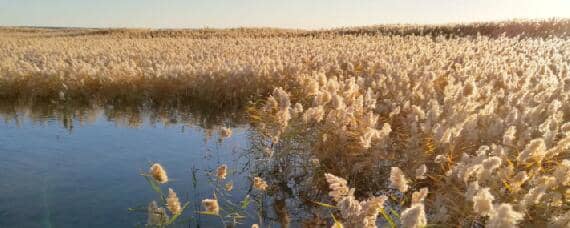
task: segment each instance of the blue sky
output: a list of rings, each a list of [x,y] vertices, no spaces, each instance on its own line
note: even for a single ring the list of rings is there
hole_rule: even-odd
[[[264,26],[290,28],[320,28],[391,23],[436,23],[502,20],[514,18],[527,18],[570,17],[570,0],[400,0],[393,1],[377,0],[253,0],[0,0],[0,26],[59,26],[82,27],[134,27],[157,28],[190,28],[213,27],[221,28],[245,26],[250,27]]]

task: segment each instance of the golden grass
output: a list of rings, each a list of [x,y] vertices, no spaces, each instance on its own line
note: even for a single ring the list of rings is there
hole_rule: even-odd
[[[21,101],[64,103],[80,101],[99,104],[178,104],[196,100],[221,110],[227,107],[248,107],[248,112],[257,130],[263,134],[268,153],[261,155],[293,173],[296,165],[319,166],[314,175],[329,173],[345,178],[356,189],[352,203],[361,202],[371,194],[387,193],[394,201],[390,209],[403,215],[399,224],[423,223],[424,203],[412,203],[413,193],[427,186],[430,193],[425,200],[425,211],[428,224],[451,224],[455,226],[487,225],[491,227],[525,225],[568,225],[568,196],[570,168],[570,61],[569,20],[550,20],[427,26],[401,25],[314,31],[290,31],[271,29],[203,30],[173,31],[151,30],[104,30],[2,29],[0,41],[0,98]],[[384,183],[392,166],[402,169],[401,180],[409,181],[409,191],[402,193]],[[256,180],[258,189],[276,191],[268,175]],[[426,180],[414,180],[416,169],[425,164],[427,168]],[[321,177],[304,184],[321,187],[326,184]],[[309,188],[304,196],[316,196],[320,193]],[[292,165],[287,156],[304,159]],[[345,221],[354,220],[343,210]],[[480,205],[490,205],[486,210]]]

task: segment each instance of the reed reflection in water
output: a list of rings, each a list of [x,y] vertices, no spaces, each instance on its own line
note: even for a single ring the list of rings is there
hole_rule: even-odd
[[[3,156],[0,165],[4,170],[0,174],[0,226],[23,225],[27,227],[66,227],[89,226],[123,227],[144,226],[147,221],[146,207],[157,196],[141,176],[153,162],[159,162],[168,170],[169,182],[162,190],[167,193],[169,188],[174,188],[182,204],[191,203],[173,226],[223,226],[219,218],[198,213],[204,210],[201,204],[202,200],[212,198],[215,193],[220,199],[221,210],[227,210],[234,205],[243,206],[244,201],[251,199],[250,203],[239,211],[242,217],[233,225],[244,226],[262,224],[274,227],[329,226],[333,223],[331,215],[335,210],[322,205],[331,202],[328,185],[324,179],[324,173],[329,172],[348,177],[351,186],[357,187],[357,197],[366,197],[386,187],[387,171],[378,159],[348,155],[312,153],[313,138],[306,133],[284,137],[280,144],[274,144],[269,137],[257,132],[241,111],[223,112],[195,108],[190,106],[164,107],[137,105],[132,106],[39,104],[21,105],[11,103],[0,105],[0,115],[4,121],[0,125],[0,151]],[[255,176],[267,181],[267,190],[261,194],[254,189]],[[227,176],[223,183],[216,179],[217,169],[223,165],[227,166]],[[227,183],[231,183],[231,191],[223,191]],[[222,136],[230,128],[231,135]]]
[[[234,181],[234,192],[237,196],[249,187],[244,185],[249,175],[248,158],[244,155],[249,146],[248,138],[252,132],[239,119],[221,115],[209,115],[209,119],[203,118],[200,113],[173,109],[168,110],[156,109],[83,106],[40,105],[30,106],[3,105],[0,110],[3,121],[0,122],[0,168],[0,227],[131,227],[146,222],[146,214],[128,212],[128,208],[146,204],[155,196],[139,174],[148,167],[149,162],[160,162],[169,168],[171,183],[177,190],[181,200],[203,198],[212,194],[209,173],[223,163],[233,170],[231,177]],[[233,131],[232,137],[220,141],[216,131],[222,126],[232,127]],[[203,225],[214,224],[215,220],[204,216],[195,222]],[[193,187],[193,170],[197,185]],[[192,208],[200,208],[198,201]]]

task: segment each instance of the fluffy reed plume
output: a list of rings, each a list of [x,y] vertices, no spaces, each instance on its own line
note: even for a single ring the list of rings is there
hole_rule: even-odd
[[[486,227],[493,228],[515,228],[520,221],[523,220],[524,214],[514,211],[512,205],[508,204],[501,204],[494,210],[486,224]]]
[[[217,169],[217,177],[219,180],[223,180],[226,179],[227,175],[227,165],[224,164],[220,166]]]
[[[411,207],[407,208],[402,211],[400,220],[402,227],[416,228],[423,227],[427,224],[427,220],[425,212],[425,208],[424,201],[428,194],[428,188],[422,188],[417,192],[413,192],[412,195]]]
[[[232,132],[231,128],[223,127],[220,130],[220,134],[221,138],[227,138],[231,137],[232,133]]]
[[[293,113],[296,114],[302,114],[304,109],[302,104],[300,103],[295,103],[295,105],[293,109]]]
[[[534,205],[539,204],[544,197],[548,194],[551,189],[557,187],[556,185],[557,181],[554,177],[545,175],[533,180],[533,185],[528,191],[522,198],[521,202],[520,202],[522,206],[526,207],[530,207]]]
[[[258,177],[254,177],[253,185],[255,189],[257,189],[261,191],[266,191],[268,186],[268,185],[262,178]]]
[[[338,202],[343,198],[349,195],[351,191],[348,187],[347,185],[347,181],[344,179],[328,173],[325,173],[325,177],[331,191],[329,191],[329,196],[333,198],[334,201]]]
[[[216,199],[206,199],[202,200],[202,206],[205,208],[206,212],[218,215],[219,213],[219,207],[218,200]]]
[[[482,216],[487,216],[491,215],[495,213],[494,208],[492,201],[495,199],[491,193],[489,192],[489,188],[480,188],[478,192],[473,198],[474,204],[473,203],[473,208],[474,212],[475,212]]]
[[[413,204],[410,208],[407,208],[403,211],[402,212],[400,217],[402,227],[407,228],[419,228],[424,227],[427,223],[427,221],[424,209],[424,205],[423,203]]]
[[[168,195],[166,200],[168,209],[169,209],[172,214],[177,215],[181,213],[182,211],[181,205],[176,193],[170,188],[169,187],[168,194]]]
[[[366,200],[361,202],[362,212],[361,210],[360,215],[362,222],[363,227],[371,228],[376,227],[376,221],[379,214],[379,210],[384,208],[385,201],[388,199],[386,196],[373,196],[375,197],[371,197]]]
[[[535,160],[539,162],[541,161],[546,154],[546,148],[544,139],[540,138],[536,139],[534,139],[530,141],[530,143],[526,145],[525,149],[518,155],[517,160],[521,162],[526,162],[531,159]]]
[[[164,168],[158,163],[154,163],[150,168],[150,173],[153,178],[159,183],[163,184],[168,182],[168,177],[166,172]]]
[[[405,175],[401,169],[397,167],[393,167],[391,168],[390,179],[390,187],[394,188],[399,189],[399,191],[403,193],[407,192],[409,187],[408,185],[408,181],[405,176]]]
[[[349,189],[346,180],[328,173],[325,173],[325,177],[330,189],[329,196],[331,196],[336,203],[342,217],[344,225],[351,227],[364,227],[369,228],[376,227],[376,221],[380,209],[384,208],[385,201],[387,200],[387,196],[374,196],[367,199],[368,200],[360,201],[356,200],[354,196],[354,189]],[[343,224],[337,223],[342,226]]]
[[[429,191],[428,188],[421,188],[419,192],[413,192],[412,197],[412,205],[415,204],[423,203],[423,202],[427,196]]]
[[[150,226],[159,226],[165,224],[166,224],[169,219],[169,217],[167,213],[166,212],[165,208],[159,207],[161,208],[158,207],[156,201],[152,201],[149,205],[147,209],[148,213],[147,225]]]

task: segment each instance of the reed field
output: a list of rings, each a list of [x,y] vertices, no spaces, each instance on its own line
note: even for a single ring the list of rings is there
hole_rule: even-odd
[[[206,115],[223,116],[224,111],[242,113],[247,123],[259,134],[251,138],[257,173],[250,178],[253,191],[242,203],[250,199],[262,211],[264,199],[271,198],[275,215],[285,228],[294,219],[306,227],[570,227],[570,20],[518,21],[448,25],[389,25],[312,31],[265,28],[177,30],[10,28],[0,28],[0,100],[17,105],[43,103],[63,106],[73,103],[86,106],[147,107],[185,107],[197,104],[210,108]],[[183,213],[196,213],[220,218],[220,225],[236,225],[245,212],[224,208],[223,194],[219,193],[201,201],[203,207],[199,212],[189,211],[174,189],[168,189],[168,167],[155,163],[142,174],[160,196],[149,204],[147,226],[170,226]],[[213,175],[218,192],[231,192],[231,176],[226,178],[228,166],[220,166]],[[232,137],[231,126],[214,126],[221,139]],[[265,227],[261,218],[254,226]],[[295,213],[299,208],[313,213]]]

